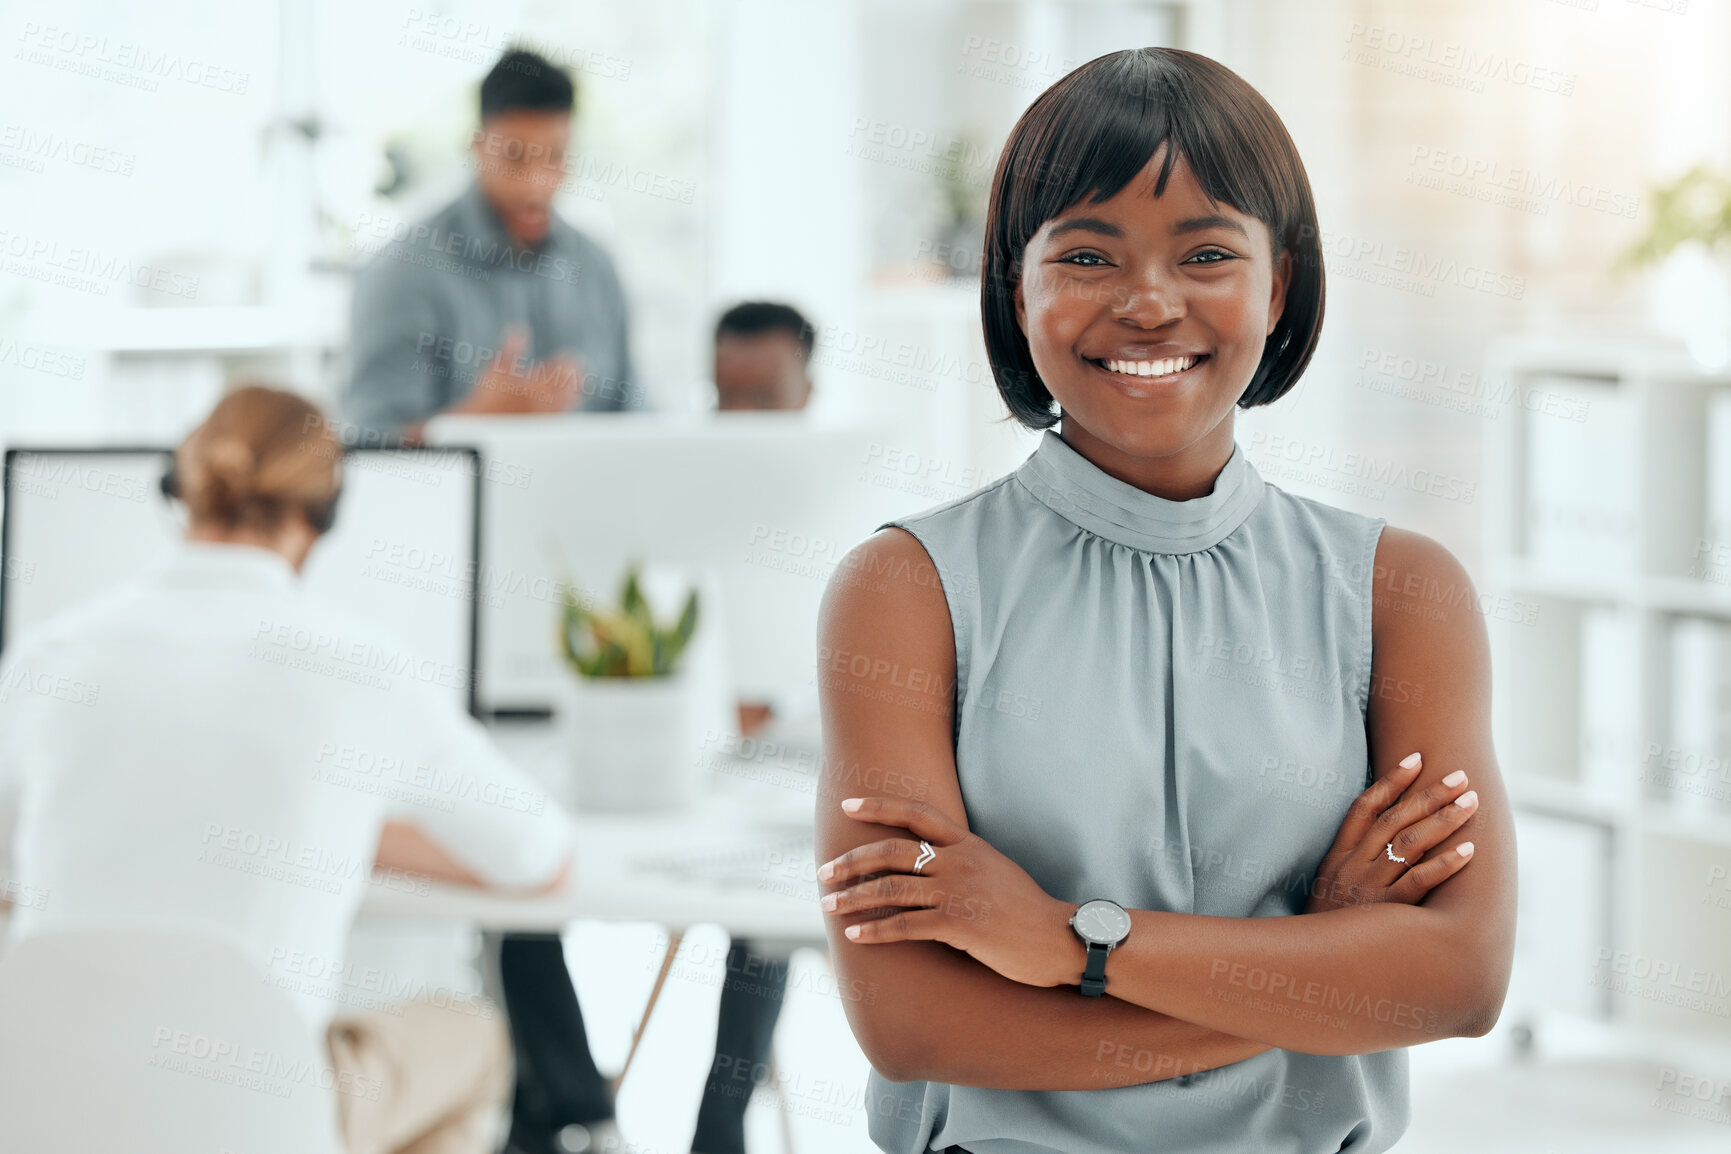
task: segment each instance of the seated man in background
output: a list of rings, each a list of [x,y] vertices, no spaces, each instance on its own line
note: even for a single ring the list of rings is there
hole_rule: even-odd
[[[745,1154],[744,1117],[757,1074],[767,1071],[774,1031],[783,1002],[789,958],[786,952],[763,949],[749,939],[735,938],[730,945],[719,1008],[716,1049],[705,1085],[692,1148],[695,1154]],[[717,323],[714,341],[714,378],[718,411],[803,411],[812,393],[809,365],[815,342],[815,329],[795,308],[780,303],[746,302],[726,310]],[[771,720],[773,711],[767,703],[741,701],[739,708],[742,735],[760,733]],[[739,1071],[751,1071],[753,1079],[741,1080],[737,1075]]]
[[[611,1109],[589,1056],[579,1005],[564,963],[559,935],[513,935],[506,943],[502,973],[520,1064],[517,1117],[512,1150],[583,1150],[612,1136]],[[744,1116],[756,1078],[766,1071],[773,1035],[783,1001],[789,960],[786,952],[763,949],[746,939],[736,939],[730,945],[719,1006],[715,1054],[705,1083],[692,1148],[695,1154],[745,1154]],[[813,391],[807,367],[814,344],[814,329],[795,309],[779,303],[744,303],[724,312],[717,325],[713,343],[718,410],[786,411],[803,409]],[[772,720],[767,703],[739,702],[742,734],[758,733]],[[737,1076],[749,1070],[753,1080]],[[552,1139],[535,1137],[556,1132]]]
[[[403,652],[395,641],[304,596],[297,575],[336,515],[342,447],[317,407],[291,393],[249,386],[228,394],[180,447],[166,485],[190,516],[185,540],[168,562],[96,601],[45,623],[8,651],[0,685],[28,684],[43,672],[99,689],[88,704],[33,692],[0,693],[0,791],[21,794],[14,866],[19,883],[52,899],[14,910],[12,938],[75,928],[168,930],[222,940],[256,963],[264,981],[289,993],[328,1052],[338,1084],[379,1084],[379,1095],[336,1094],[337,1116],[350,1154],[377,1154],[406,1149],[492,1154],[511,1085],[510,1044],[491,1006],[424,999],[357,1013],[342,982],[313,982],[298,959],[319,959],[319,973],[342,975],[348,931],[370,883],[367,863],[464,884],[540,893],[561,884],[569,868],[573,833],[567,816],[497,751],[478,723],[430,685],[398,672],[385,685],[359,685],[303,661],[295,637],[338,637],[347,645]],[[474,781],[476,788],[430,806],[320,779],[330,751],[346,749]],[[482,804],[504,796],[538,800],[535,805]]]
[[[567,73],[536,53],[513,49],[502,56],[480,85],[480,124],[472,145],[476,178],[456,201],[423,222],[360,228],[360,243],[389,241],[359,275],[352,304],[352,371],[344,406],[353,441],[370,444],[420,440],[422,423],[438,413],[547,413],[644,408],[631,371],[625,298],[611,259],[599,245],[560,218],[552,205],[564,179],[577,91]]]
[[[719,412],[776,411],[801,411],[806,407],[813,390],[809,367],[815,344],[815,330],[802,314],[789,305],[770,302],[745,302],[727,309],[718,320],[714,335],[713,366],[716,406]],[[772,710],[767,703],[742,701],[739,706],[741,733],[750,737],[769,721]]]
[[[815,330],[797,310],[785,304],[749,301],[728,309],[717,322],[714,344],[714,378],[718,411],[803,411],[813,393],[809,367],[815,344]]]

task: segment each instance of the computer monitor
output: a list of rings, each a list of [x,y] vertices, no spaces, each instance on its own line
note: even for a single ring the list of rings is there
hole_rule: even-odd
[[[478,562],[480,459],[473,449],[449,446],[429,449],[352,450],[345,455],[343,494],[333,530],[313,548],[302,575],[308,593],[375,626],[401,642],[417,668],[441,671],[431,680],[465,710],[479,710],[474,674],[476,637],[475,584]],[[128,580],[167,558],[183,531],[182,513],[160,494],[159,482],[172,457],[170,450],[155,448],[8,448],[0,488],[0,650],[32,626]]]
[[[718,582],[725,611],[722,629],[733,686],[741,700],[815,699],[817,615],[826,584],[844,555],[886,519],[937,504],[928,487],[912,487],[885,459],[900,460],[899,439],[889,428],[815,426],[804,413],[627,413],[516,417],[440,417],[428,424],[428,441],[477,445],[484,457],[480,667],[484,705],[503,710],[556,709],[567,674],[555,647],[560,594],[565,578],[606,605],[616,601],[621,576],[630,562],[702,573]]]

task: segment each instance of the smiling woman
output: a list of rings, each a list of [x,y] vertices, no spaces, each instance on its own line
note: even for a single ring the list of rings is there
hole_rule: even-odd
[[[1284,262],[1280,283],[1259,296],[1272,312],[1270,333],[1256,335],[1242,401],[1246,407],[1275,400],[1294,384],[1314,352],[1323,316],[1324,284],[1319,228],[1308,179],[1283,125],[1268,104],[1235,74],[1206,58],[1164,49],[1107,56],[1064,77],[1030,109],[1004,149],[995,178],[982,277],[982,317],[1000,384],[1013,413],[1032,428],[1054,425],[1053,394],[1033,361],[1035,334],[1026,332],[1023,271],[1041,260],[1028,246],[1043,229],[1045,242],[1127,239],[1121,214],[1098,209],[1127,188],[1136,200],[1158,203],[1181,165],[1181,203],[1160,205],[1169,218],[1162,241],[1183,250],[1193,277],[1204,266],[1243,260],[1271,280]],[[1096,278],[1070,285],[1078,301],[1127,306],[1135,288],[1111,281],[1111,273],[1077,274]],[[1125,269],[1100,253],[1097,264],[1083,256],[1069,262],[1076,268]],[[1225,290],[1244,294],[1241,268]],[[1221,242],[1217,254],[1205,255],[1210,240]],[[1169,65],[1153,68],[1156,55]]]
[[[1266,484],[1233,440],[1234,410],[1275,401],[1295,384],[1318,341],[1324,290],[1316,218],[1304,168],[1275,112],[1232,71],[1192,52],[1146,48],[1103,56],[1065,77],[1025,112],[1006,145],[993,185],[981,300],[998,389],[1014,417],[1046,434],[1024,465],[971,494],[882,526],[837,572],[938,573],[942,589],[914,580],[834,581],[824,600],[821,646],[938,673],[928,693],[888,699],[845,675],[822,680],[826,778],[818,810],[820,869],[836,962],[848,986],[874,994],[848,1004],[850,1022],[875,1070],[868,1108],[874,1138],[884,1150],[997,1152],[1166,1151],[1386,1151],[1408,1123],[1406,1045],[1489,1030],[1503,1002],[1513,946],[1512,828],[1489,736],[1487,644],[1478,614],[1426,614],[1374,596],[1373,575],[1400,569],[1466,588],[1460,564],[1435,542]],[[862,766],[897,770],[898,796],[854,797]],[[1033,705],[1018,713],[994,707],[1008,693]]]

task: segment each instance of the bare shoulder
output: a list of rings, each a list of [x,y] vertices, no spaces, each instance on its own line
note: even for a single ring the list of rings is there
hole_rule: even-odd
[[[965,821],[953,758],[952,733],[956,671],[955,646],[947,602],[933,561],[916,538],[902,529],[882,530],[846,554],[831,577],[820,612],[816,675],[824,739],[819,801],[876,794],[912,798],[936,804],[957,821]],[[867,835],[857,823],[842,823],[820,805],[819,841],[844,850]]]
[[[909,648],[932,660],[947,651],[950,665],[954,666],[954,645],[948,606],[937,569],[924,547],[912,533],[899,528],[884,528],[858,545],[841,559],[827,586],[820,612],[820,636],[826,641],[862,640],[870,636],[898,649]]]
[[[1377,568],[1400,569],[1403,576],[1414,576],[1422,580],[1452,580],[1471,583],[1465,568],[1450,550],[1430,536],[1388,524],[1380,535],[1376,553]]]
[[[1376,550],[1373,592],[1373,668],[1378,681],[1371,705],[1383,704],[1389,677],[1438,690],[1452,686],[1452,695],[1463,693],[1474,698],[1488,692],[1489,646],[1483,601],[1464,565],[1448,548],[1425,534],[1389,526],[1383,530]]]
[[[1425,534],[1388,525],[1380,535],[1374,563],[1375,626],[1379,634],[1386,627],[1396,629],[1419,622],[1435,625],[1457,621],[1463,616],[1479,621],[1480,598],[1469,573],[1457,557],[1445,546]]]

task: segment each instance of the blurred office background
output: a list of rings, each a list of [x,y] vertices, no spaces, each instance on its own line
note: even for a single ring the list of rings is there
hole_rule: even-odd
[[[739,299],[788,300],[816,322],[814,420],[884,425],[882,475],[918,508],[965,493],[1017,465],[1034,439],[1002,421],[979,334],[977,264],[987,186],[1005,133],[1033,97],[1075,65],[1119,47],[1171,44],[1219,57],[1264,93],[1293,133],[1317,195],[1331,291],[1321,349],[1296,392],[1241,419],[1238,439],[1269,481],[1440,538],[1468,567],[1493,632],[1499,757],[1519,808],[1523,897],[1516,981],[1496,1032],[1414,1051],[1414,1126],[1400,1150],[1722,1150],[1731,1138],[1731,420],[1731,29],[1731,6],[1695,0],[636,0],[208,3],[13,0],[0,21],[0,445],[173,445],[236,379],[264,375],[335,407],[347,370],[347,303],[355,270],[396,231],[447,202],[466,183],[477,81],[507,44],[525,43],[568,67],[579,85],[576,146],[558,209],[611,251],[630,299],[637,370],[656,410],[705,410],[714,317]],[[869,1150],[858,1094],[865,1073],[817,951],[803,950],[776,1041],[783,1082],[753,1099],[754,1149]],[[695,1113],[725,938],[700,926],[689,933],[621,1097],[621,1123],[644,1143],[680,1150]],[[653,927],[579,923],[566,931],[598,1062],[617,1071],[667,938]]]

